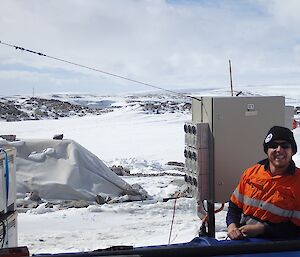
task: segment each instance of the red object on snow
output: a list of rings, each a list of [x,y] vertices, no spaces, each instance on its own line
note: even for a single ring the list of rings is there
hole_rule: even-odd
[[[298,123],[294,118],[293,120],[292,129],[294,129],[298,127]]]

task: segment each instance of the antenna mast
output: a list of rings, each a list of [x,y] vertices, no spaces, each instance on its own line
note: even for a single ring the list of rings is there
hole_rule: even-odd
[[[233,96],[233,88],[232,77],[231,62],[229,58],[229,66],[230,78],[231,92],[231,96]]]

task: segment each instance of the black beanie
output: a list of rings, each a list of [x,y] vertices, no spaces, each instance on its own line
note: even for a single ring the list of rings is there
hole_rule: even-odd
[[[297,146],[294,137],[293,133],[290,129],[283,127],[277,126],[273,126],[269,131],[266,136],[263,145],[265,154],[266,153],[267,153],[268,148],[270,143],[271,143],[276,140],[283,140],[289,142],[291,145],[291,147],[294,155],[297,151]]]

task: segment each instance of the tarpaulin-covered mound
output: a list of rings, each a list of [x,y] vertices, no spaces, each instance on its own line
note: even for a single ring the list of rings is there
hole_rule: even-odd
[[[130,185],[120,178],[114,173],[97,157],[79,144],[72,140],[44,140],[37,139],[33,140],[25,140],[17,142],[13,144],[17,149],[16,163],[17,177],[17,198],[23,198],[29,192],[36,192],[42,199],[49,200],[78,200],[95,201],[97,195],[115,197],[126,195],[139,195],[138,191],[134,190]]]

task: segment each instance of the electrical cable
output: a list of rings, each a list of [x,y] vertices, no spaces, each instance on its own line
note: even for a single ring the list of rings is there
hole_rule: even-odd
[[[181,93],[180,93],[167,89],[148,83],[143,82],[135,79],[131,79],[131,78],[116,74],[117,73],[108,72],[97,68],[91,67],[77,63],[52,56],[44,54],[45,53],[38,52],[18,46],[7,43],[4,42],[0,40],[0,44],[10,47],[12,47],[16,49],[17,50],[25,51],[34,54],[44,57],[45,57],[62,62],[73,65],[90,70],[104,74],[128,81],[146,86],[157,89],[161,90],[174,94],[180,95],[181,97],[188,98],[194,98]]]
[[[149,87],[164,91],[181,96],[181,97],[189,99],[195,99],[201,101],[199,98],[187,95],[171,90],[160,87],[153,84],[148,83],[144,82],[117,74],[115,73],[105,71],[97,68],[89,67],[89,66],[77,63],[60,58],[44,54],[44,53],[39,52],[24,48],[24,47],[14,45],[4,42],[0,40],[0,44],[10,47],[14,48],[17,50],[25,51],[34,54],[44,57],[45,57],[62,62],[80,67],[111,76],[128,81],[139,84]],[[256,86],[270,86],[279,85],[277,86],[284,85],[299,85],[300,83],[278,83],[274,84],[251,84],[245,85],[249,87]],[[242,93],[240,91],[236,96],[237,96]]]
[[[208,221],[208,214],[207,214],[200,220],[202,221],[199,232],[199,236],[208,236],[208,234],[206,230],[206,225]],[[214,209],[214,214],[215,214],[223,210],[225,205],[224,203],[221,203],[221,207],[215,210]],[[204,199],[202,202],[203,207],[206,212],[208,212],[205,208],[204,203]]]
[[[181,192],[177,192],[175,195],[175,199],[174,203],[173,212],[172,220],[170,230],[168,242],[168,244],[170,244],[172,232],[173,225],[175,217],[176,205],[177,199],[181,196]]]
[[[3,233],[2,231],[2,236],[0,236],[1,248],[3,248],[5,240],[6,232],[6,227],[5,223],[3,219],[1,219],[0,224],[1,222],[2,229]]]

